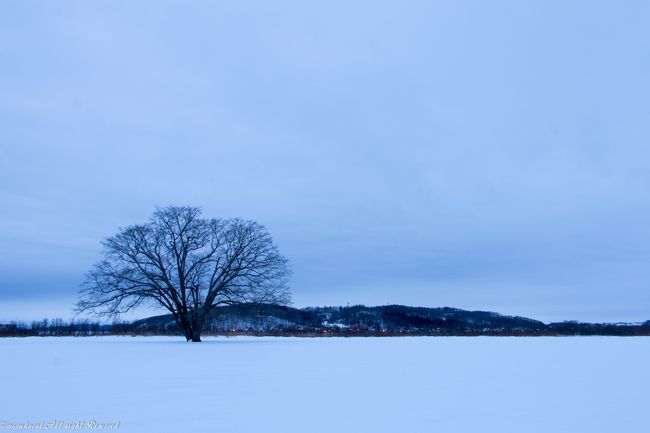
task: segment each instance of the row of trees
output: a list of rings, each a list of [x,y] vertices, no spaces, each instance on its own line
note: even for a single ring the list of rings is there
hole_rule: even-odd
[[[0,324],[0,336],[81,336],[100,335],[118,333],[127,333],[131,331],[132,326],[129,322],[123,321],[115,321],[109,324],[88,320],[87,319],[66,321],[59,318],[28,322],[14,321],[8,323]]]

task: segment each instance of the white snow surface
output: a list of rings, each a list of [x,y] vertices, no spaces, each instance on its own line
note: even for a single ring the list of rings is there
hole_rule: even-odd
[[[650,426],[647,398],[650,387],[650,338],[580,337],[571,338],[439,337],[361,338],[312,338],[208,337],[198,344],[171,337],[36,337],[28,338],[0,338],[0,422],[11,423],[61,421],[67,423],[94,421],[101,423],[118,422],[120,432],[350,432],[647,432]]]

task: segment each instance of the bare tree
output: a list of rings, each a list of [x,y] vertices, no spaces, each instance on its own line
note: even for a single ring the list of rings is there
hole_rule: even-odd
[[[287,259],[281,255],[265,227],[255,222],[238,219],[202,219],[200,208],[172,206],[156,210],[148,223],[121,228],[117,234],[104,240],[104,260],[94,265],[87,275],[76,311],[89,311],[103,316],[115,317],[147,302],[163,307],[171,313],[188,341],[200,341],[201,331],[210,311],[216,306],[239,304],[248,302],[286,304],[291,302],[287,284],[290,273]]]

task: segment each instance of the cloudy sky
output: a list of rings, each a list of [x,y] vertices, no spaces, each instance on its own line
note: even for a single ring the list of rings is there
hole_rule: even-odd
[[[490,310],[548,320],[564,319],[626,321],[650,320],[650,3],[643,1],[347,1],[198,1],[46,2],[10,0],[0,4],[0,320],[69,317],[85,271],[101,257],[100,241],[122,226],[146,220],[156,205],[201,205],[206,216],[239,216],[265,223],[293,267],[292,291],[295,306],[394,303]]]

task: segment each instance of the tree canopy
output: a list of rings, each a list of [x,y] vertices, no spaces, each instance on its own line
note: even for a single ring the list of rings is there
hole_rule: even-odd
[[[201,218],[201,209],[194,207],[169,206],[157,209],[147,223],[128,226],[104,241],[104,258],[88,272],[77,307],[77,311],[90,311],[98,315],[117,316],[146,302],[169,310],[188,341],[198,341],[207,315],[215,306],[248,303],[290,304],[290,295],[287,284],[290,273],[287,260],[279,251],[265,227],[253,221],[239,219]]]

